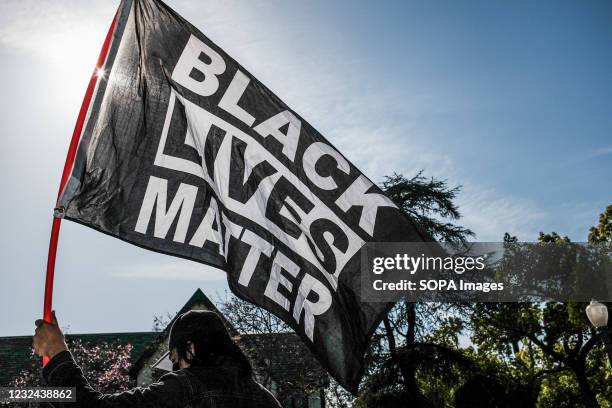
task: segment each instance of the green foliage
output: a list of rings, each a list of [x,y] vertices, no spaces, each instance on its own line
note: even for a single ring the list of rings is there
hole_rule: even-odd
[[[604,212],[600,215],[599,220],[599,224],[595,227],[591,227],[589,231],[588,241],[591,243],[601,243],[605,242],[609,243],[612,242],[612,205],[608,205]]]

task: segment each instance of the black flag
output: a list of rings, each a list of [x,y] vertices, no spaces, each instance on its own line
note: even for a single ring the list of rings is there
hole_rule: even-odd
[[[346,388],[355,392],[363,373],[363,356],[372,334],[392,303],[362,303],[360,289],[360,251],[365,242],[422,241],[428,238],[369,180],[308,123],[202,33],[158,0],[125,0],[120,6],[112,42],[89,107],[69,180],[57,203],[61,216],[145,248],[197,261],[226,271],[230,288],[235,294],[276,314],[296,331],[327,370]]]

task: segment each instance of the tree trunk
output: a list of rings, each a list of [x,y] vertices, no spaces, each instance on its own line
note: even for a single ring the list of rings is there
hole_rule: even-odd
[[[414,401],[422,401],[425,399],[420,391],[416,381],[416,371],[414,366],[406,361],[406,358],[400,355],[400,353],[397,349],[394,332],[387,317],[383,321],[386,331],[387,338],[389,345],[391,354],[394,361],[397,365],[403,378],[403,384],[408,395],[414,396]],[[416,318],[415,303],[406,303],[405,305],[407,309],[407,320],[408,328],[406,340],[406,348],[410,348],[415,343],[415,332]]]
[[[421,400],[424,398],[420,391],[416,382],[416,372],[413,366],[409,364],[407,364],[406,359],[401,356],[397,349],[394,332],[387,317],[384,317],[383,321],[389,346],[391,357],[398,367],[403,378],[403,384],[408,395],[414,396],[414,400]],[[406,400],[407,406],[414,406]],[[408,343],[413,343],[414,339]],[[410,316],[408,320],[410,321]]]
[[[400,368],[405,378],[405,383],[408,391],[412,394],[422,396],[416,382],[416,370],[412,364],[407,364],[405,359],[400,358]],[[408,329],[406,338],[407,348],[409,348],[414,345],[415,341],[416,319],[415,303],[407,303],[405,305],[407,309],[407,319]]]
[[[585,373],[584,367],[572,367],[578,383],[581,393],[583,402],[587,407],[592,408],[601,408],[597,400],[595,395],[592,391],[588,383],[587,377]]]
[[[407,313],[407,318],[408,330],[406,339],[409,346],[414,344],[415,340],[416,322],[416,308],[415,303],[406,303]]]

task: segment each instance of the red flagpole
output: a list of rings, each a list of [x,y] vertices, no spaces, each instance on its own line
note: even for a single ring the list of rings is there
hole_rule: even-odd
[[[73,132],[60,182],[57,200],[59,206],[59,200],[65,188],[73,169],[74,162],[87,113],[95,90],[98,79],[103,77],[105,73],[100,74],[106,60],[110,47],[111,41],[115,30],[118,14],[118,10],[114,17],[105,39],[94,70],[89,82],[79,113]],[[63,209],[57,207],[54,215],[51,232],[47,264],[45,284],[43,317],[45,321],[51,322],[52,303],[55,265],[56,256]],[[47,364],[49,360],[48,356],[43,356],[43,367]]]

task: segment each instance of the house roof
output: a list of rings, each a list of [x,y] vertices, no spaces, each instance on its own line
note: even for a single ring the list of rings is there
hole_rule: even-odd
[[[5,386],[23,371],[31,368],[31,354],[32,336],[15,336],[11,337],[0,337],[0,386]],[[112,343],[124,345],[128,344],[132,345],[131,357],[134,358],[140,355],[148,344],[150,344],[158,334],[153,332],[131,332],[129,333],[112,333],[90,334],[70,334],[66,335],[68,340],[78,340],[87,345],[95,345],[105,343]]]
[[[254,365],[258,366],[260,370],[267,371],[272,379],[285,391],[292,391],[311,386],[328,386],[330,377],[296,333],[286,333],[272,333],[242,334],[238,342],[250,357]]]

